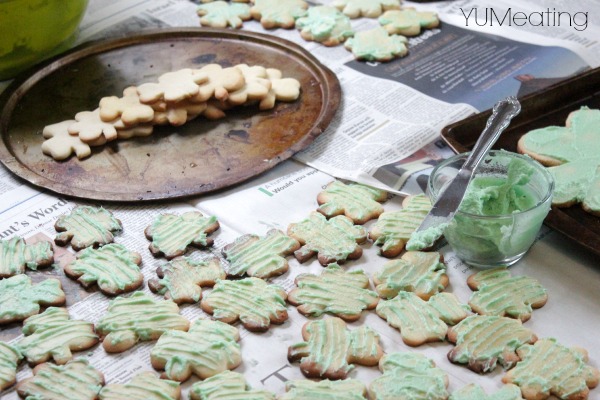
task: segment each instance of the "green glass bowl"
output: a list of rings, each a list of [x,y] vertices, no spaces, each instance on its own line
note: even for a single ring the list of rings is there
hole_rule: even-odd
[[[78,28],[88,5],[88,0],[0,0],[0,80],[10,79],[23,70],[40,61],[67,49],[72,43],[76,36]]]

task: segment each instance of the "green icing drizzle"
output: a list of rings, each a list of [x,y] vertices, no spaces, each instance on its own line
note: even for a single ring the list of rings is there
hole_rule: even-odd
[[[171,380],[160,379],[150,372],[142,372],[134,377],[131,381],[125,384],[114,384],[106,385],[100,392],[98,397],[102,400],[121,400],[125,399],[136,400],[176,400],[180,398],[180,394],[179,383]]]
[[[20,351],[15,347],[3,342],[0,342],[0,391],[13,384],[16,378],[16,371],[18,363],[23,357]]]
[[[206,231],[218,222],[216,216],[204,217],[200,212],[187,212],[180,216],[171,214],[162,214],[157,217],[151,226],[152,238],[152,243],[153,247],[164,253],[166,257],[171,257],[183,253],[190,244],[205,246],[209,244],[207,237]]]
[[[190,396],[192,400],[211,400],[232,399],[255,400],[275,400],[275,395],[269,392],[261,390],[256,390],[249,388],[242,374],[229,371],[225,371],[195,384],[191,387]]]
[[[67,242],[72,235],[71,243],[74,248],[78,249],[88,247],[98,243],[100,245],[112,242],[114,238],[112,231],[118,231],[122,229],[120,222],[108,211],[103,208],[99,208],[88,206],[78,206],[73,209],[69,215],[62,216],[57,220],[56,225],[57,230],[65,231],[57,234],[57,240]]]
[[[319,202],[323,204],[319,207],[319,211],[329,217],[341,214],[345,214],[347,217],[360,224],[364,223],[371,219],[375,218],[383,212],[383,208],[377,200],[385,200],[386,196],[386,192],[381,190],[358,184],[346,185],[339,181],[333,181],[324,191],[319,194]]]
[[[33,270],[37,269],[38,264],[48,264],[48,260],[52,260],[53,252],[50,242],[44,241],[31,244],[26,244],[22,238],[18,237],[14,237],[8,240],[0,240],[0,278],[9,277],[18,274],[24,273],[26,267]]]
[[[286,389],[287,393],[279,397],[279,400],[302,400],[306,399],[323,400],[365,400],[366,388],[363,382],[353,379],[333,381],[329,380],[324,380],[317,382],[309,380],[298,380],[286,382]]]
[[[474,384],[470,384],[450,394],[449,400],[524,400],[521,396],[521,391],[516,385],[505,385],[499,390],[492,394],[488,395],[485,392],[479,385]]]
[[[25,275],[17,275],[9,278],[0,280],[0,321],[4,321],[21,320],[29,316],[39,313],[40,309],[40,303],[47,305],[57,305],[64,304],[65,294],[58,279],[50,278],[34,285],[29,277]]]

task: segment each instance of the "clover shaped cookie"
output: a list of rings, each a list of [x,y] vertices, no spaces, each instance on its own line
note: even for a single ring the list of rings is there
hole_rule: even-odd
[[[142,372],[135,376],[128,382],[124,384],[110,384],[103,387],[99,394],[99,400],[120,400],[129,399],[133,400],[137,399],[152,400],[179,400],[181,390],[178,382],[170,380],[160,379],[151,372]]]
[[[110,243],[114,240],[113,232],[122,230],[122,226],[120,221],[114,217],[112,213],[101,207],[100,208],[88,206],[77,206],[71,210],[69,214],[60,216],[55,224],[56,231],[59,232],[55,239],[55,243],[61,246],[65,246],[70,243],[74,250],[80,250],[84,248],[93,246],[95,247]]]
[[[295,257],[301,262],[306,261],[316,255],[321,265],[326,266],[331,263],[342,263],[349,259],[358,259],[362,254],[362,248],[357,244],[366,241],[366,231],[362,226],[354,225],[350,219],[342,215],[334,217],[328,220],[321,214],[317,212],[312,212],[307,219],[297,223],[293,223],[288,226],[287,234],[299,241],[302,247],[294,252]]]
[[[80,320],[71,320],[67,308],[50,307],[40,314],[32,316],[25,320],[23,327],[24,338],[17,342],[16,346],[31,365],[38,364],[53,359],[56,364],[64,364],[72,359],[71,351],[81,351],[93,347],[98,341],[98,336],[94,333],[94,324]]]
[[[22,358],[22,355],[18,349],[8,344],[9,343],[0,342],[0,391],[13,385],[16,380],[16,372],[18,365]]]
[[[290,362],[300,361],[300,367],[303,374],[308,378],[333,379],[345,379],[347,375],[354,367],[353,363],[368,366],[372,366],[377,364],[384,353],[379,344],[379,337],[377,333],[366,325],[352,330],[348,330],[346,324],[342,319],[335,317],[308,322],[303,326],[302,335],[305,341],[290,346],[288,350],[288,358]]]
[[[469,369],[479,373],[486,373],[494,370],[498,363],[506,369],[511,368],[519,359],[516,350],[522,345],[535,342],[537,337],[532,331],[522,326],[522,321],[504,317],[473,315],[466,318],[454,326],[448,329],[447,337],[450,342],[455,343],[455,348],[448,353],[448,358],[452,363],[466,364]]]
[[[33,369],[33,377],[28,378],[18,383],[17,388],[17,392],[22,398],[33,399],[64,399],[68,393],[69,400],[93,400],[98,398],[98,394],[104,383],[104,375],[89,364],[87,360],[83,359],[79,359],[71,361],[65,365],[55,365],[50,363],[46,363],[38,366]]]
[[[392,326],[400,330],[403,342],[411,346],[418,346],[424,343],[444,340],[448,329],[448,325],[454,325],[467,317],[470,310],[468,306],[459,303],[458,299],[451,293],[439,293],[433,296],[426,302],[412,292],[401,291],[397,296],[390,300],[380,302],[375,312]]]
[[[375,18],[380,16],[385,10],[400,9],[401,0],[334,0],[332,5],[342,11],[346,15],[351,18],[365,17],[370,18]]]
[[[149,247],[150,252],[155,256],[163,255],[168,259],[183,255],[189,246],[204,247],[212,245],[213,239],[206,237],[215,231],[219,228],[219,224],[215,216],[205,217],[202,213],[195,211],[190,211],[181,215],[169,214],[161,214],[156,217],[151,225],[145,229],[145,234],[148,239],[152,241]]]
[[[229,93],[227,103],[232,106],[245,104],[252,101],[260,101],[266,98],[271,88],[271,81],[270,81],[267,73],[267,69],[261,66],[249,66],[246,64],[239,64],[234,67],[241,71],[244,77],[245,82],[243,87],[235,91]]]
[[[352,220],[354,224],[363,224],[372,219],[376,219],[384,210],[380,203],[387,200],[387,192],[361,184],[351,184],[347,185],[337,180],[332,182],[321,192],[317,195],[317,201],[320,206],[317,210],[327,217],[331,217],[339,215],[344,215]]]
[[[102,121],[110,122],[119,118],[127,126],[133,126],[142,123],[152,122],[154,115],[154,110],[150,105],[144,104],[141,101],[136,87],[132,86],[124,89],[122,97],[110,96],[102,98],[99,103],[99,114]]]
[[[41,306],[59,306],[64,304],[66,300],[65,294],[58,279],[50,278],[36,284],[32,284],[31,277],[21,274],[12,277],[0,280],[0,325],[23,320],[31,316],[39,313]]]
[[[448,400],[498,400],[502,399],[509,400],[524,400],[521,396],[521,391],[518,386],[511,384],[503,385],[501,389],[492,394],[487,395],[484,389],[479,384],[469,384],[453,392]]]
[[[302,274],[297,276],[295,280],[297,288],[292,289],[288,295],[288,301],[297,306],[300,313],[314,317],[327,313],[333,314],[347,321],[354,321],[359,319],[363,310],[375,308],[379,300],[377,294],[369,289],[369,278],[361,269],[347,272],[336,264],[330,264],[319,276],[311,274]]]
[[[379,368],[384,374],[371,382],[369,386],[369,392],[372,397],[378,399],[413,399],[444,400],[448,398],[447,388],[449,384],[449,378],[443,370],[435,366],[434,362],[421,354],[407,352],[386,354],[379,362]],[[422,393],[422,397],[416,395]]]
[[[512,383],[520,386],[524,399],[545,399],[552,395],[562,399],[588,399],[589,389],[597,386],[600,379],[600,371],[587,364],[588,356],[586,350],[579,348],[568,348],[562,345],[552,338],[539,340],[533,345],[529,344],[519,347],[517,353],[521,359],[514,368],[509,371],[501,380],[506,383]]]
[[[378,20],[381,25],[391,34],[397,34],[407,36],[415,36],[420,34],[422,28],[429,29],[437,27],[439,24],[439,20],[436,13],[432,12],[425,12],[417,11],[413,8],[404,8],[400,10],[391,10],[387,11],[380,16]]]
[[[205,319],[200,319],[195,321],[187,332],[172,330],[162,335],[152,350],[150,355],[152,364],[155,369],[164,370],[164,374],[167,378],[180,382],[185,381],[191,377],[192,373],[202,379],[208,378],[226,370],[236,368],[241,362],[241,353],[238,342],[240,338],[238,329],[222,322]]]
[[[201,299],[202,295],[201,287],[212,287],[218,279],[224,279],[227,275],[222,267],[219,259],[215,257],[204,261],[196,261],[186,257],[177,257],[164,265],[157,268],[156,273],[160,279],[149,279],[148,284],[149,288],[154,292],[163,295],[167,299],[172,299],[176,304],[187,303],[196,303]]]
[[[190,391],[190,399],[195,400],[210,400],[233,399],[264,400],[275,400],[275,395],[267,391],[254,389],[250,388],[242,374],[230,371],[225,371],[216,375],[194,384]]]
[[[76,121],[68,126],[68,132],[72,135],[76,135],[85,143],[95,142],[99,140],[104,140],[109,141],[117,138],[117,131],[114,122],[105,122],[100,117],[99,109],[92,111],[81,111],[74,116]]]
[[[106,139],[102,136],[92,143],[86,143],[77,135],[71,135],[68,130],[70,126],[77,122],[76,120],[67,120],[61,122],[45,126],[42,132],[43,137],[46,139],[42,144],[41,149],[43,153],[50,156],[57,161],[61,161],[67,159],[74,153],[78,159],[82,159],[91,155],[91,146],[98,146],[106,143]]]
[[[26,268],[33,270],[37,270],[37,268],[51,265],[53,261],[53,250],[50,242],[46,241],[41,241],[34,243],[28,244],[21,238],[16,236],[7,240],[0,240],[0,254],[2,254],[0,261],[0,279],[5,278],[24,273]]]
[[[197,95],[191,99],[195,102],[207,101],[212,98],[221,101],[225,101],[229,98],[229,93],[241,89],[244,85],[245,81],[244,76],[240,69],[233,67],[224,68],[218,64],[207,64],[194,73],[203,81],[199,85],[199,90]]]
[[[302,38],[308,41],[315,41],[327,46],[334,46],[338,45],[354,35],[354,31],[351,25],[350,19],[336,8],[329,6],[316,6],[309,8],[306,16],[297,19],[295,25],[300,31]]]
[[[281,101],[288,102],[296,100],[300,95],[300,91],[301,85],[299,81],[293,78],[283,78],[283,74],[280,70],[273,68],[267,68],[266,70],[268,79],[270,80],[271,87],[266,97],[259,102],[259,109],[262,110],[272,109],[275,105],[276,101]]]
[[[234,281],[219,280],[213,289],[201,302],[201,306],[204,311],[212,315],[217,320],[227,323],[234,323],[239,319],[245,328],[251,331],[265,331],[269,329],[271,323],[281,324],[288,319],[285,303],[287,296],[283,288],[277,285],[270,285],[261,279],[252,277]]]
[[[357,60],[386,62],[398,57],[402,57],[408,54],[407,40],[404,36],[398,35],[389,35],[387,31],[382,27],[377,27],[369,30],[357,32],[353,37],[348,39],[344,44],[346,48],[352,52]]]
[[[136,89],[139,96],[140,102],[150,105],[158,101],[163,100],[167,102],[179,102],[197,95],[199,91],[199,84],[205,82],[207,77],[200,74],[195,70],[185,68],[179,70],[165,73],[159,76],[158,82],[150,82],[139,85]]]
[[[272,229],[263,237],[253,234],[243,235],[223,248],[223,254],[229,262],[228,274],[232,276],[240,276],[245,275],[252,276],[263,279],[283,274],[288,270],[288,263],[285,257],[292,254],[295,251],[300,248],[300,243],[277,229]]]
[[[199,6],[197,12],[200,17],[200,24],[204,26],[209,26],[215,28],[224,28],[229,27],[236,28],[240,28],[244,21],[251,19],[250,8],[247,4],[239,3],[230,3],[221,0],[204,4]]]
[[[375,244],[381,246],[380,255],[390,258],[398,256],[404,249],[413,232],[418,228],[431,208],[431,204],[428,198],[424,195],[419,195],[407,196],[402,203],[403,208],[397,211],[385,212],[381,214],[376,222],[372,226],[369,232],[369,238],[375,241]]]
[[[531,317],[532,309],[542,307],[547,302],[547,290],[536,280],[526,276],[512,276],[507,268],[496,268],[488,270],[484,270],[470,276],[467,281],[470,288],[475,291],[469,300],[469,304],[474,311],[483,315],[489,315],[506,316],[519,319],[524,322]]]
[[[290,29],[294,27],[296,19],[305,15],[309,4],[302,0],[254,0],[254,5],[250,11],[253,18],[259,21],[265,29],[282,28]]]
[[[366,388],[365,384],[358,380],[354,379],[346,379],[337,381],[327,380],[317,381],[307,380],[286,381],[286,393],[278,398],[280,400],[298,400],[324,398],[340,400],[356,400],[366,398]]]
[[[189,321],[179,314],[179,307],[172,300],[156,300],[152,297],[142,292],[134,292],[130,297],[118,297],[110,302],[106,314],[96,323],[96,330],[103,339],[103,346],[106,351],[112,353],[122,352],[132,347],[139,341],[157,340],[167,330],[176,330],[187,331],[189,327]]]

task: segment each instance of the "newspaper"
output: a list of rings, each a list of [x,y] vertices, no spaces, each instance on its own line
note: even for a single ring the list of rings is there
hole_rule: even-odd
[[[501,57],[488,60],[495,65],[504,57],[504,69],[514,74],[528,74],[526,67],[536,65],[536,76],[562,78],[600,64],[597,25],[580,31],[569,27],[466,27],[464,12],[494,7],[501,18],[509,7],[531,13],[539,9],[582,10],[598,15],[600,6],[581,1],[496,1],[492,2],[463,0],[454,2],[404,3],[422,10],[438,11],[443,25],[411,41],[409,58],[388,64],[354,62],[352,55],[341,47],[329,48],[301,40],[297,31],[276,30],[277,35],[293,41],[307,49],[337,74],[343,89],[343,103],[332,124],[310,148],[247,183],[216,194],[179,202],[119,204],[73,200],[25,184],[2,166],[0,170],[0,239],[5,240],[18,235],[29,240],[54,239],[54,221],[80,203],[104,206],[123,222],[124,229],[115,240],[142,255],[143,291],[150,293],[146,283],[165,260],[151,256],[144,230],[159,213],[180,213],[193,210],[218,217],[221,227],[214,235],[214,247],[191,252],[190,256],[199,259],[215,255],[227,266],[220,249],[247,232],[262,235],[273,227],[285,231],[290,223],[301,221],[317,207],[316,194],[335,177],[368,183],[401,194],[421,192],[431,167],[452,153],[438,137],[441,127],[488,107],[498,97],[517,93],[514,78],[498,71],[486,79],[483,64],[467,66],[481,90],[476,96],[455,79],[463,72],[453,69],[453,76],[440,76],[440,80],[422,87],[415,83],[430,75],[436,61],[444,65],[447,59],[430,52],[448,45],[452,50],[446,57],[461,53],[470,60],[469,49],[490,47]],[[545,227],[524,259],[510,269],[515,274],[526,274],[539,280],[548,290],[550,301],[525,324],[540,337],[554,337],[566,345],[587,348],[592,366],[600,366],[600,350],[597,345],[600,276],[595,259]],[[147,28],[198,26],[197,4],[184,0],[91,0],[81,31],[80,42],[135,33]],[[260,334],[248,332],[239,324],[243,362],[235,371],[243,373],[250,385],[282,394],[286,380],[303,378],[298,365],[287,362],[287,347],[302,340],[301,327],[308,319],[288,305],[289,320]],[[476,382],[490,393],[501,387],[502,369],[481,376],[448,361],[447,354],[453,347],[447,343],[433,343],[414,348],[404,345],[398,332],[370,310],[349,328],[367,325],[379,332],[384,352],[409,351],[427,355],[449,375],[449,392]],[[56,249],[56,266],[30,274],[35,279],[58,276],[68,294],[68,309],[72,318],[96,322],[105,312],[110,299],[93,289],[88,292],[64,275],[62,267],[76,256],[68,246]],[[107,383],[125,383],[142,370],[153,370],[148,356],[155,342],[142,342],[122,354],[107,354],[100,345],[74,356],[84,358],[104,373]],[[451,281],[448,289],[466,304],[471,294],[465,278],[474,271],[455,256],[443,240],[435,249],[443,254]],[[378,255],[378,247],[369,242],[363,245],[363,257],[343,265],[346,270],[362,269],[371,277],[387,260]],[[301,264],[289,256],[290,272],[271,280],[288,291],[294,286],[294,278],[300,273],[320,273],[323,268],[314,260]],[[377,368],[357,366],[349,375],[367,384],[381,374]],[[0,340],[15,343],[21,336],[20,324],[0,328]],[[181,305],[181,313],[190,320],[208,317],[197,304]],[[401,208],[402,196],[393,195],[384,205],[387,212]],[[18,371],[18,382],[32,375],[31,368],[22,362]],[[373,26],[375,21],[362,19],[352,22],[358,30]],[[194,377],[182,385],[184,399],[198,378]],[[0,394],[1,399],[18,399],[13,387]],[[244,29],[265,32],[257,22],[245,22]],[[548,57],[555,57],[551,66],[546,66]],[[594,389],[589,398],[600,398]],[[460,65],[461,59],[453,59],[453,65]],[[490,80],[504,74],[504,80]],[[374,222],[365,224],[367,231]]]

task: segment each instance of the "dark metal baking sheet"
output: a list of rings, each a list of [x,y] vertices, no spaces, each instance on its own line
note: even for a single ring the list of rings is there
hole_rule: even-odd
[[[564,126],[567,117],[570,112],[578,109],[582,106],[588,106],[592,108],[600,108],[600,69],[594,69],[553,85],[543,90],[524,97],[520,100],[522,107],[521,113],[512,121],[510,126],[501,136],[494,148],[507,150],[516,152],[518,141],[522,135],[530,130],[551,125]],[[600,218],[585,211],[578,205],[567,208],[559,208],[553,207],[545,221],[545,224],[577,242],[589,250],[600,255]],[[460,153],[470,150],[481,132],[492,110],[487,110],[445,127],[442,132],[442,137],[456,153]]]
[[[173,198],[205,193],[233,185],[263,172],[307,146],[327,127],[338,107],[341,95],[340,86],[335,74],[297,44],[269,35],[242,31],[200,28],[151,31],[135,36],[92,43],[77,48],[45,63],[15,80],[0,97],[0,160],[14,173],[33,184],[66,195],[97,200],[130,201]],[[251,106],[230,109],[226,118],[211,122],[200,117],[179,127],[158,127],[150,137],[113,141],[106,145],[92,148],[93,155],[83,161],[73,157],[61,163],[42,154],[40,147],[43,142],[41,132],[44,126],[72,118],[79,111],[96,109],[100,98],[111,95],[119,95],[125,87],[156,80],[162,73],[188,67],[197,68],[210,63],[232,66],[241,63],[279,68],[285,76],[298,79],[301,84],[301,96],[297,101],[288,103],[278,102],[274,109],[263,111]]]

